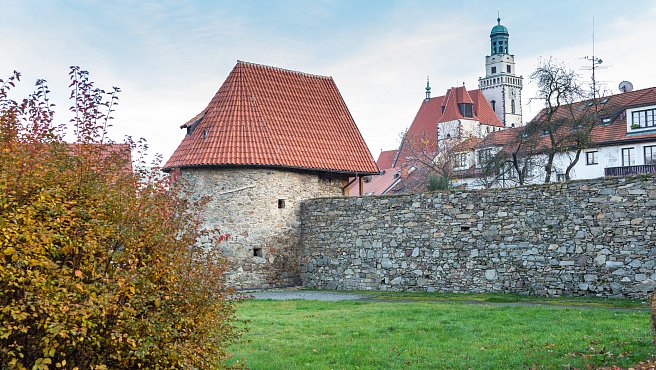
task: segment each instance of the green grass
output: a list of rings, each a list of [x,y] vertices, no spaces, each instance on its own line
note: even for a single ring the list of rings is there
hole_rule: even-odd
[[[606,308],[576,308],[560,306],[531,306],[475,305],[458,302],[458,299],[474,300],[472,295],[461,295],[448,302],[419,301],[400,302],[345,301],[339,302],[297,301],[246,301],[239,304],[238,311],[240,318],[251,321],[247,324],[250,330],[240,343],[231,347],[235,359],[240,359],[253,369],[279,369],[302,368],[308,369],[405,368],[561,368],[569,365],[580,368],[610,365],[628,366],[653,356],[654,348],[651,343],[649,311],[643,310],[610,310]]]

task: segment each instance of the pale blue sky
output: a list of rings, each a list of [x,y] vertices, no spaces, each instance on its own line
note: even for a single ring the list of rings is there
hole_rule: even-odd
[[[510,52],[516,56],[517,73],[527,77],[535,67],[539,58],[557,57],[577,70],[585,64],[581,57],[591,54],[592,17],[596,24],[596,55],[604,60],[599,78],[613,94],[621,80],[630,80],[637,89],[656,86],[656,50],[653,39],[656,35],[656,1],[427,1],[309,1],[62,1],[0,0],[3,17],[0,27],[0,74],[7,77],[13,69],[20,70],[29,86],[38,78],[48,79],[60,119],[66,119],[68,65],[81,65],[101,87],[120,86],[123,91],[112,135],[116,140],[127,134],[148,139],[152,149],[168,158],[185,133],[178,127],[205,107],[238,59],[311,73],[333,76],[375,158],[382,149],[392,149],[398,146],[399,134],[409,126],[423,98],[426,75],[430,75],[434,96],[443,94],[448,87],[465,83],[468,89],[477,89],[477,78],[484,75],[484,59],[489,51],[489,31],[496,22],[497,8],[510,33]],[[525,78],[524,105],[534,94],[534,88]],[[524,107],[524,119],[529,120],[539,107],[534,104]],[[589,78],[587,71],[580,69],[583,78]]]

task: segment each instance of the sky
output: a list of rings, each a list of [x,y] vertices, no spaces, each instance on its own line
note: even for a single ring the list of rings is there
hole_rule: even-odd
[[[168,159],[184,136],[180,126],[205,108],[238,60],[329,76],[334,79],[374,158],[383,150],[396,149],[402,133],[409,127],[425,95],[426,77],[430,77],[433,96],[443,95],[449,87],[465,85],[469,90],[477,88],[478,78],[484,76],[490,29],[496,24],[497,11],[510,34],[509,51],[515,55],[516,73],[524,77],[522,100],[524,121],[530,120],[542,106],[534,99],[536,90],[528,77],[542,59],[554,58],[580,74],[582,81],[590,81],[589,62],[582,58],[592,55],[594,18],[595,56],[603,60],[596,76],[608,93],[618,93],[618,83],[627,79],[638,89],[656,86],[656,0],[484,1],[297,0],[131,1],[88,0],[0,0],[3,18],[0,24],[0,76],[7,77],[15,70],[22,72],[22,83],[16,94],[29,94],[38,78],[47,79],[58,120],[68,120],[68,67],[75,64],[89,71],[97,86],[107,89],[117,85],[122,90],[110,136],[120,142],[125,135],[148,140],[151,151]]]

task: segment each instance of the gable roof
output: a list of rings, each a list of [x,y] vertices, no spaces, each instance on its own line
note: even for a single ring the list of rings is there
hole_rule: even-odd
[[[343,173],[376,174],[378,169],[338,89],[331,77],[315,75],[268,66],[238,61],[218,91],[204,110],[182,126],[188,133],[164,166],[164,171],[177,167],[210,166],[231,166],[238,165],[294,168],[301,169]]]
[[[379,169],[387,169],[392,167],[397,151],[398,150],[388,150],[386,151],[381,151],[377,160],[376,163]]]
[[[463,86],[460,87],[452,87],[446,91],[445,95],[428,99],[424,99],[411,125],[408,129],[397,152],[397,155],[393,163],[393,167],[396,167],[404,162],[409,150],[406,141],[428,139],[425,149],[428,151],[437,151],[437,123],[446,122],[459,119],[470,119],[477,120],[482,124],[498,127],[505,127],[498,118],[487,100],[479,89],[469,91]],[[474,112],[474,118],[466,118],[461,114],[457,105],[459,103],[466,103],[473,104]]]
[[[474,112],[475,116],[479,121],[482,124],[498,127],[505,127],[498,117],[485,97],[480,89],[469,91],[469,95],[474,103]]]
[[[592,147],[597,147],[609,145],[620,145],[624,143],[652,141],[656,140],[656,129],[633,132],[627,132],[628,120],[626,113],[627,109],[644,107],[656,105],[656,87],[608,96],[601,99],[601,105],[598,112],[594,112],[596,119],[590,133]],[[550,146],[548,136],[542,134],[540,123],[546,115],[546,109],[543,109],[525,126],[490,133],[475,146],[479,149],[484,147],[503,146],[503,151],[510,151],[516,148],[518,135],[523,133],[528,136],[525,140],[530,140],[530,147],[525,150],[544,150]],[[585,114],[590,114],[592,98],[559,107],[551,119],[570,119],[572,115],[581,117]],[[571,129],[568,125],[560,128],[565,135]],[[609,118],[608,122],[602,121]]]

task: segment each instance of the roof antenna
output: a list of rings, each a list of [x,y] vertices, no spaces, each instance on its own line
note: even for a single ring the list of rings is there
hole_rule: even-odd
[[[427,102],[430,98],[431,90],[429,79],[429,77],[427,74],[427,82],[425,90],[426,92],[426,100]]]
[[[498,25],[500,25],[500,13],[499,8],[497,14],[498,12],[497,22],[498,20]]]
[[[596,79],[595,75],[595,71],[598,65],[602,64],[603,61],[595,56],[595,28],[594,15],[592,21],[592,57],[585,56],[585,60],[591,61],[592,65],[591,67],[592,71],[592,75],[593,99],[597,99]]]

